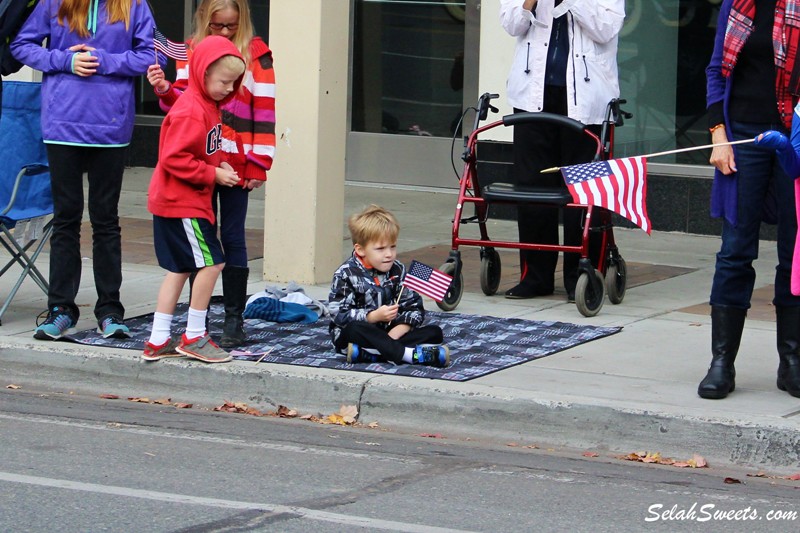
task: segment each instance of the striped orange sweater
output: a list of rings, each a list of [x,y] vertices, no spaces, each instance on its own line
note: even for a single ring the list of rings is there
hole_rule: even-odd
[[[255,36],[249,46],[250,60],[240,90],[234,99],[222,107],[223,141],[222,150],[227,153],[227,160],[243,179],[267,180],[267,171],[271,168],[275,150],[276,141],[275,130],[275,81],[271,51],[261,38]],[[189,62],[178,61],[176,65],[177,73],[176,80],[165,94],[158,94],[162,110],[168,111],[188,85]],[[191,42],[187,42],[189,57],[191,59],[192,49]]]

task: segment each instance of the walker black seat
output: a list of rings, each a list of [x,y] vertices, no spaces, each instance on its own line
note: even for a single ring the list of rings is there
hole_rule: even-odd
[[[573,202],[570,192],[565,188],[555,187],[534,187],[514,185],[506,183],[494,183],[486,186],[482,190],[482,197],[488,202],[503,202],[547,204],[557,206],[562,206]]]

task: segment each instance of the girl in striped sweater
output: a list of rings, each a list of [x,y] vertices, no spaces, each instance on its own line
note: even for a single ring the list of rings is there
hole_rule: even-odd
[[[263,185],[267,178],[267,171],[271,168],[275,147],[275,85],[271,51],[261,38],[255,36],[247,0],[203,0],[198,7],[194,19],[194,33],[187,42],[188,54],[190,59],[193,48],[208,35],[221,35],[232,41],[244,56],[247,66],[241,89],[233,100],[222,107],[223,148],[229,162],[240,177],[239,185],[231,188],[217,186],[214,195],[214,207],[220,225],[220,239],[225,253],[226,265],[222,273],[225,320],[220,346],[230,348],[241,345],[245,338],[242,315],[246,302],[247,281],[249,273],[245,236],[245,219],[250,191]],[[177,75],[174,84],[167,81],[160,66],[152,65],[148,70],[148,79],[158,96],[162,110],[168,111],[186,88],[189,77],[189,61],[178,61],[176,65]]]

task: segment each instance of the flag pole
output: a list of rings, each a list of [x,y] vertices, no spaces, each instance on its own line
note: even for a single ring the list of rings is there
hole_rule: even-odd
[[[400,291],[398,295],[394,305],[398,305],[399,303],[400,298],[401,298],[404,287],[403,283],[401,283],[399,287],[400,287]]]
[[[636,157],[648,158],[692,151],[710,148],[755,142],[755,138],[751,139],[746,139],[735,141],[697,146],[671,150],[642,155]],[[562,167],[551,167],[540,171],[542,173],[550,173],[559,171]]]

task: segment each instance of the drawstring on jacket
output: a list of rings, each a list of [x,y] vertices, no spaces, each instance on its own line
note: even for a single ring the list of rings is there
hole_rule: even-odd
[[[529,66],[530,46],[530,42],[527,43],[526,63],[526,69],[523,71],[527,74],[531,73],[530,72]]]
[[[90,3],[87,24],[87,28],[90,34],[93,35],[97,32],[97,19],[99,7],[99,0],[91,0]]]

